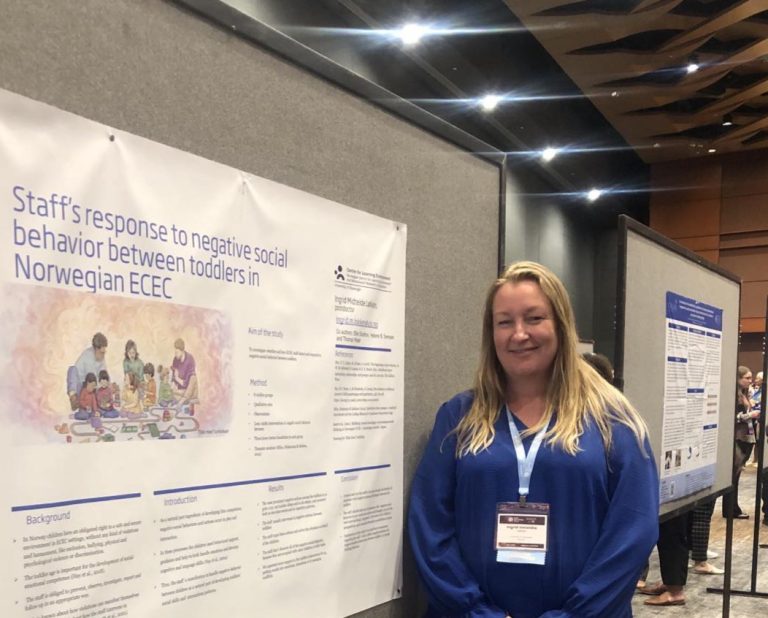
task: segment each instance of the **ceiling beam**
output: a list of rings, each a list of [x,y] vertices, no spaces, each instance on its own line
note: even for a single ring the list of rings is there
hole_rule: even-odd
[[[659,48],[659,52],[669,51],[697,39],[701,39],[716,34],[718,31],[745,20],[767,9],[765,0],[745,0],[739,4],[729,8],[689,30],[678,35]]]

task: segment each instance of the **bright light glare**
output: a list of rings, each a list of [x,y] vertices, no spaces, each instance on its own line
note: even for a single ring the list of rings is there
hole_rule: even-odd
[[[591,202],[593,202],[600,198],[604,191],[594,188],[587,193],[587,199]]]
[[[493,94],[488,94],[481,98],[479,102],[481,107],[484,111],[489,112],[495,109],[498,105],[501,100],[500,96]]]
[[[557,155],[559,153],[559,149],[555,148],[549,147],[542,151],[541,157],[543,161],[548,162],[552,161]]]
[[[700,67],[697,63],[692,62],[687,65],[686,70],[689,75],[698,71]]]
[[[708,151],[708,153],[715,153],[718,151],[714,148],[709,148]]]
[[[404,45],[409,46],[415,45],[419,43],[423,37],[429,33],[429,27],[414,23],[410,23],[405,25],[398,31],[398,35]]]

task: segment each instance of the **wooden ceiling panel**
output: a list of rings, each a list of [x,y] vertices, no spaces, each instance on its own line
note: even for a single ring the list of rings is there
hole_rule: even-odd
[[[720,154],[768,147],[768,31],[768,0],[505,0],[509,7],[647,163],[705,156],[712,150]],[[699,70],[690,74],[685,69],[692,60],[699,64]]]

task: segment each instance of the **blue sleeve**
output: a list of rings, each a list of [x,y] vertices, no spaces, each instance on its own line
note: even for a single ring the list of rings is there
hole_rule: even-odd
[[[460,405],[455,398],[441,407],[421,461],[413,480],[408,519],[409,538],[422,581],[427,591],[431,606],[445,618],[505,618],[506,612],[491,605],[463,560],[460,548],[455,537],[455,522],[454,501],[456,474],[455,435],[448,436],[460,418]]]
[[[647,440],[645,446],[646,456],[641,451],[634,435],[625,425],[615,424],[613,428],[613,443],[608,462],[609,468],[608,475],[610,502],[598,540],[580,576],[566,592],[566,600],[562,609],[545,612],[540,618],[594,618],[625,615],[630,604],[638,577],[657,541],[658,529],[659,482],[653,453]]]

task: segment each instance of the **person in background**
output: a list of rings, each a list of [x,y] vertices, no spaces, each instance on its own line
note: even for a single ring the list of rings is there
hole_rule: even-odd
[[[711,499],[703,504],[697,505],[688,513],[688,526],[687,531],[688,545],[691,552],[691,559],[693,563],[692,569],[694,573],[704,575],[716,575],[723,574],[724,570],[708,562],[709,553],[708,548],[712,515],[714,510],[716,499]]]
[[[768,526],[768,470],[764,470],[762,478],[762,511],[763,515],[762,524],[764,526]]]
[[[631,601],[637,577],[656,540],[658,529],[658,477],[644,422],[629,402],[578,355],[574,315],[566,290],[558,278],[546,268],[530,261],[512,264],[490,288],[485,301],[480,359],[473,390],[456,395],[441,407],[413,483],[408,519],[411,545],[430,603],[425,617],[498,618],[566,618],[576,616],[631,618]]]
[[[687,580],[687,572],[688,552],[686,532],[688,514],[686,513],[666,520],[658,524],[659,535],[657,546],[661,579],[661,584],[640,586],[638,581],[638,591],[642,594],[653,596],[643,603],[649,606],[675,606],[684,605],[686,601],[684,590]],[[647,569],[640,580],[644,582],[647,573]]]
[[[753,383],[750,387],[749,396],[753,411],[760,412],[762,404],[763,371],[760,371],[755,375]],[[753,449],[751,459],[747,465],[755,467],[758,465],[757,458],[757,448]],[[753,421],[755,437],[759,435],[759,419],[755,419]]]
[[[737,388],[735,410],[735,437],[736,445],[733,466],[733,477],[734,493],[733,497],[734,511],[733,516],[737,519],[748,519],[749,515],[742,510],[738,503],[738,488],[741,472],[750,455],[755,444],[755,437],[753,420],[759,417],[759,411],[753,411],[748,394],[750,385],[752,381],[752,374],[749,368],[744,366],[739,366],[737,370]],[[722,510],[723,518],[727,516],[726,508],[727,499],[722,500]]]
[[[752,410],[761,413],[762,407],[763,371],[756,373],[754,384],[750,392],[750,397],[752,404]],[[768,526],[768,470],[762,471],[762,525]],[[760,434],[759,425],[759,417],[755,421],[755,431],[756,441]],[[753,449],[753,465],[758,466],[757,455],[757,449]],[[764,446],[764,458],[765,456],[765,444]]]
[[[753,405],[753,409],[760,406],[761,400],[763,380],[763,373],[764,372],[760,371],[755,375],[753,383],[749,386],[749,397]]]
[[[605,355],[591,352],[586,352],[582,356],[605,380],[611,384],[613,384],[614,376],[614,369],[609,359]]]

